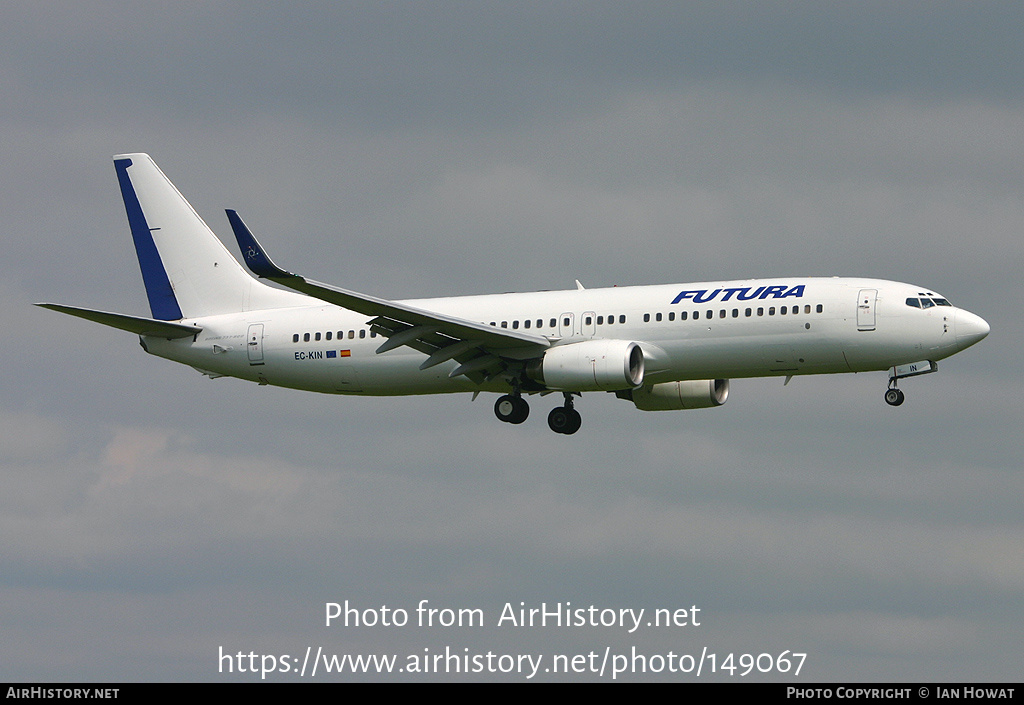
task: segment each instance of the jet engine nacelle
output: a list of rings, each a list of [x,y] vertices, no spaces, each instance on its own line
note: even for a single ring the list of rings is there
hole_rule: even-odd
[[[718,379],[716,380],[690,380],[659,383],[652,386],[621,393],[618,396],[632,400],[638,409],[649,411],[706,408],[719,406],[725,403],[729,394],[729,379]]]
[[[630,390],[643,384],[644,368],[644,357],[641,347],[635,342],[620,340],[597,339],[555,346],[546,350],[544,356],[527,367],[527,375],[550,389],[576,392]]]

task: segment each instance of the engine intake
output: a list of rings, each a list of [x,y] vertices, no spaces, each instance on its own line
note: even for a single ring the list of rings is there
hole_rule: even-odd
[[[647,411],[692,409],[716,407],[726,403],[729,393],[729,379],[718,379],[716,380],[690,380],[659,383],[652,386],[617,393],[618,397],[631,400],[638,409]]]
[[[632,341],[600,339],[555,346],[548,349],[542,357],[527,366],[527,376],[554,390],[579,392],[588,391],[610,391],[629,390],[643,385],[644,359],[642,348]]]

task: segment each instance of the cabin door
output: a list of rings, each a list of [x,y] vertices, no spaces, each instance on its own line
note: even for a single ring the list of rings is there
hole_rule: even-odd
[[[877,289],[864,289],[859,291],[857,310],[857,326],[859,331],[870,331],[875,330],[875,313],[877,293]]]

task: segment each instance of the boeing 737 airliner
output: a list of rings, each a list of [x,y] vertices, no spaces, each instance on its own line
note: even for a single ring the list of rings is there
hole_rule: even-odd
[[[138,334],[146,352],[194,367],[211,378],[231,376],[256,382],[324,393],[367,395],[396,395],[493,392],[500,394],[493,409],[499,420],[519,425],[530,411],[524,395],[561,393],[565,401],[547,416],[552,431],[574,434],[582,423],[572,401],[583,392],[608,391],[646,411],[716,407],[728,400],[730,378],[821,374],[890,370],[886,402],[896,407],[905,401],[899,379],[936,371],[936,362],[981,341],[991,330],[985,321],[924,287],[884,280],[841,278],[785,278],[588,289],[577,283],[576,290],[393,301],[341,289],[292,274],[273,263],[234,210],[226,212],[246,264],[254,275],[285,287],[281,289],[259,282],[243,269],[147,154],[126,154],[113,159],[152,314],[149,318],[47,303],[37,305]]]

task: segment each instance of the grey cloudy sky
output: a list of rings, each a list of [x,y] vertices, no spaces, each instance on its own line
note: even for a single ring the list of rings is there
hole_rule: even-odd
[[[801,680],[1019,680],[1024,579],[1019,305],[1024,215],[1024,12],[1018,3],[405,3],[153,3],[7,2],[0,11],[0,202],[4,216],[0,305],[6,333],[0,341],[0,533],[0,680],[219,680],[217,651],[271,653],[432,653],[445,648],[553,655],[636,648],[645,654],[807,652]],[[698,412],[643,413],[607,394],[582,398],[583,430],[558,437],[543,424],[544,401],[521,428],[498,424],[485,397],[366,399],[319,396],[202,376],[141,352],[134,337],[28,306],[46,300],[147,315],[146,301],[109,156],[147,151],[220,235],[229,234],[222,208],[236,208],[283,266],[320,280],[390,298],[595,286],[784,275],[860,275],[920,283],[988,319],[994,331],[984,343],[943,363],[939,374],[906,382],[907,403],[897,411],[882,403],[886,375],[735,381],[726,407]],[[638,630],[494,627],[504,603],[651,608],[701,607],[700,627]],[[324,627],[324,602],[347,600],[361,606],[481,608],[488,626],[472,629]]]

